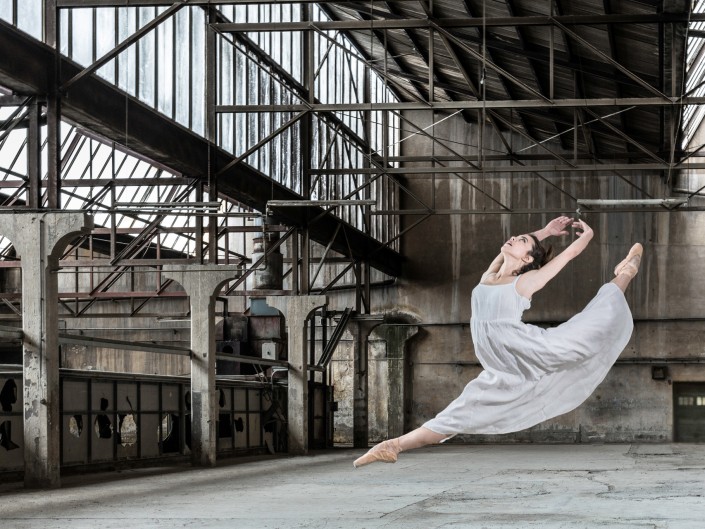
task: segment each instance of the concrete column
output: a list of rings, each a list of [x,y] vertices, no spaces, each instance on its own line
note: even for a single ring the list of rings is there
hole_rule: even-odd
[[[217,295],[224,284],[242,274],[240,266],[204,265],[164,265],[162,275],[177,282],[183,286],[190,298],[191,330],[191,438],[192,464],[202,466],[216,466],[216,425],[218,410],[215,382],[215,302]]]
[[[349,321],[348,325],[354,337],[353,353],[354,357],[353,364],[353,447],[358,448],[367,448],[369,443],[369,411],[368,400],[369,396],[368,381],[369,335],[374,328],[381,323],[381,317],[370,320],[361,319]]]
[[[58,276],[59,258],[68,243],[74,238],[89,231],[93,225],[92,217],[84,213],[62,212],[35,212],[0,213],[0,233],[11,240],[21,258],[22,283],[23,360],[24,436],[24,479],[26,487],[39,488],[59,487],[60,481],[59,347],[58,342]]]
[[[326,296],[305,295],[307,296],[267,296],[266,300],[268,305],[277,309],[284,315],[287,327],[288,341],[288,361],[289,365],[288,380],[288,445],[290,454],[303,455],[308,452],[308,353],[306,329],[306,320],[312,311],[327,304]]]
[[[405,371],[406,359],[406,342],[418,333],[418,327],[413,325],[405,325],[383,324],[375,331],[383,336],[386,343],[388,379],[388,438],[398,437],[405,433],[405,399],[407,392]]]

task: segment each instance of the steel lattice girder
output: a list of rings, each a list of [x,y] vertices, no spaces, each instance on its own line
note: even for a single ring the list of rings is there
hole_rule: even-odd
[[[233,161],[235,157],[211,144],[205,139],[170,120],[109,83],[93,75],[80,80],[62,99],[62,116],[122,145],[127,142],[129,148],[162,164],[183,175],[207,181],[209,174],[215,175],[219,169]],[[63,78],[57,83],[52,79],[57,51],[0,20],[0,83],[19,94],[40,95],[55,93],[57,84],[80,73],[83,68],[61,56],[58,69]],[[333,250],[349,256],[348,247],[352,250],[351,258],[364,261],[388,275],[399,276],[403,259],[399,253],[318,207],[308,208],[284,208],[275,212],[281,223],[308,228],[311,239],[326,246],[333,239]],[[265,211],[267,200],[299,200],[304,198],[251,167],[240,164],[217,176],[217,189],[221,194],[259,211]],[[309,225],[307,220],[317,217],[317,221]],[[343,229],[335,230],[339,224]]]

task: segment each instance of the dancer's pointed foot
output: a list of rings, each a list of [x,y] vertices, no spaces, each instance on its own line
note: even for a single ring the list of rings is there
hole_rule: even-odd
[[[636,275],[639,269],[642,255],[643,253],[643,246],[639,243],[635,243],[630,250],[626,258],[623,260],[615,267],[614,272],[615,276],[622,274],[625,274],[632,278]]]
[[[399,440],[400,439],[396,438],[378,444],[371,449],[364,455],[354,461],[353,465],[356,468],[375,462],[396,463],[398,454],[402,451]]]

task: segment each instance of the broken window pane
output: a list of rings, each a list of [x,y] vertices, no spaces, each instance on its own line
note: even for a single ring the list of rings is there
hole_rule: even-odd
[[[9,451],[15,449],[20,447],[12,441],[11,436],[12,424],[9,420],[3,422],[0,426],[0,445],[4,448]]]
[[[8,379],[5,383],[3,387],[0,391],[0,404],[2,411],[7,412],[12,412],[12,406],[17,400],[17,386],[14,379]]]
[[[123,447],[130,446],[136,443],[137,437],[137,425],[133,414],[119,415],[118,438],[118,443],[122,445]]]
[[[75,437],[80,437],[82,432],[83,426],[83,421],[81,415],[75,415],[69,418],[69,433]]]

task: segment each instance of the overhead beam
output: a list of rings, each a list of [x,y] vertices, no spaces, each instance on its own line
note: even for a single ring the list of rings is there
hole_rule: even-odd
[[[290,31],[308,31],[312,30],[333,31],[356,31],[390,29],[430,29],[436,27],[451,29],[484,27],[549,26],[559,24],[564,26],[577,25],[591,25],[684,23],[705,21],[705,13],[662,13],[658,14],[603,14],[589,15],[493,17],[481,18],[428,18],[331,21],[240,23],[221,23],[213,25],[220,33]]]
[[[217,113],[298,112],[309,110],[316,112],[377,111],[395,111],[480,109],[484,108],[495,109],[552,108],[574,108],[651,106],[660,107],[695,105],[705,104],[705,96],[692,96],[680,98],[639,97],[614,98],[574,98],[547,100],[538,99],[524,100],[465,100],[430,102],[426,103],[406,102],[330,104],[252,105],[222,105],[215,108]]]
[[[573,207],[567,205],[562,208],[516,209],[508,211],[503,209],[478,209],[432,210],[389,210],[376,212],[372,215],[385,215],[426,216],[478,215],[482,216],[489,215],[518,215],[523,216],[537,214],[565,214],[571,211]],[[669,207],[664,205],[659,207],[649,206],[628,206],[624,207],[604,206],[600,208],[594,208],[579,210],[579,214],[608,214],[631,213],[662,213],[685,212],[700,212],[705,211],[705,207],[697,206],[681,206]]]
[[[490,173],[494,175],[502,173],[549,172],[589,172],[606,173],[610,171],[660,171],[683,168],[692,169],[705,169],[705,163],[686,163],[682,164],[656,163],[625,163],[623,164],[605,164],[569,165],[565,164],[512,166],[511,165],[475,167],[469,166],[462,167],[458,166],[446,167],[431,166],[427,167],[409,167],[384,169],[384,173],[392,175],[403,175],[408,176],[418,174],[434,174],[438,176],[442,174],[465,173]],[[377,174],[383,170],[371,168],[341,168],[337,169],[315,169],[310,172],[315,175],[334,174]]]
[[[79,345],[94,348],[105,348],[125,350],[136,352],[146,352],[166,354],[190,356],[191,352],[190,348],[182,347],[171,345],[163,345],[152,343],[108,339],[79,335],[60,333],[58,337],[59,344],[64,344]]]

